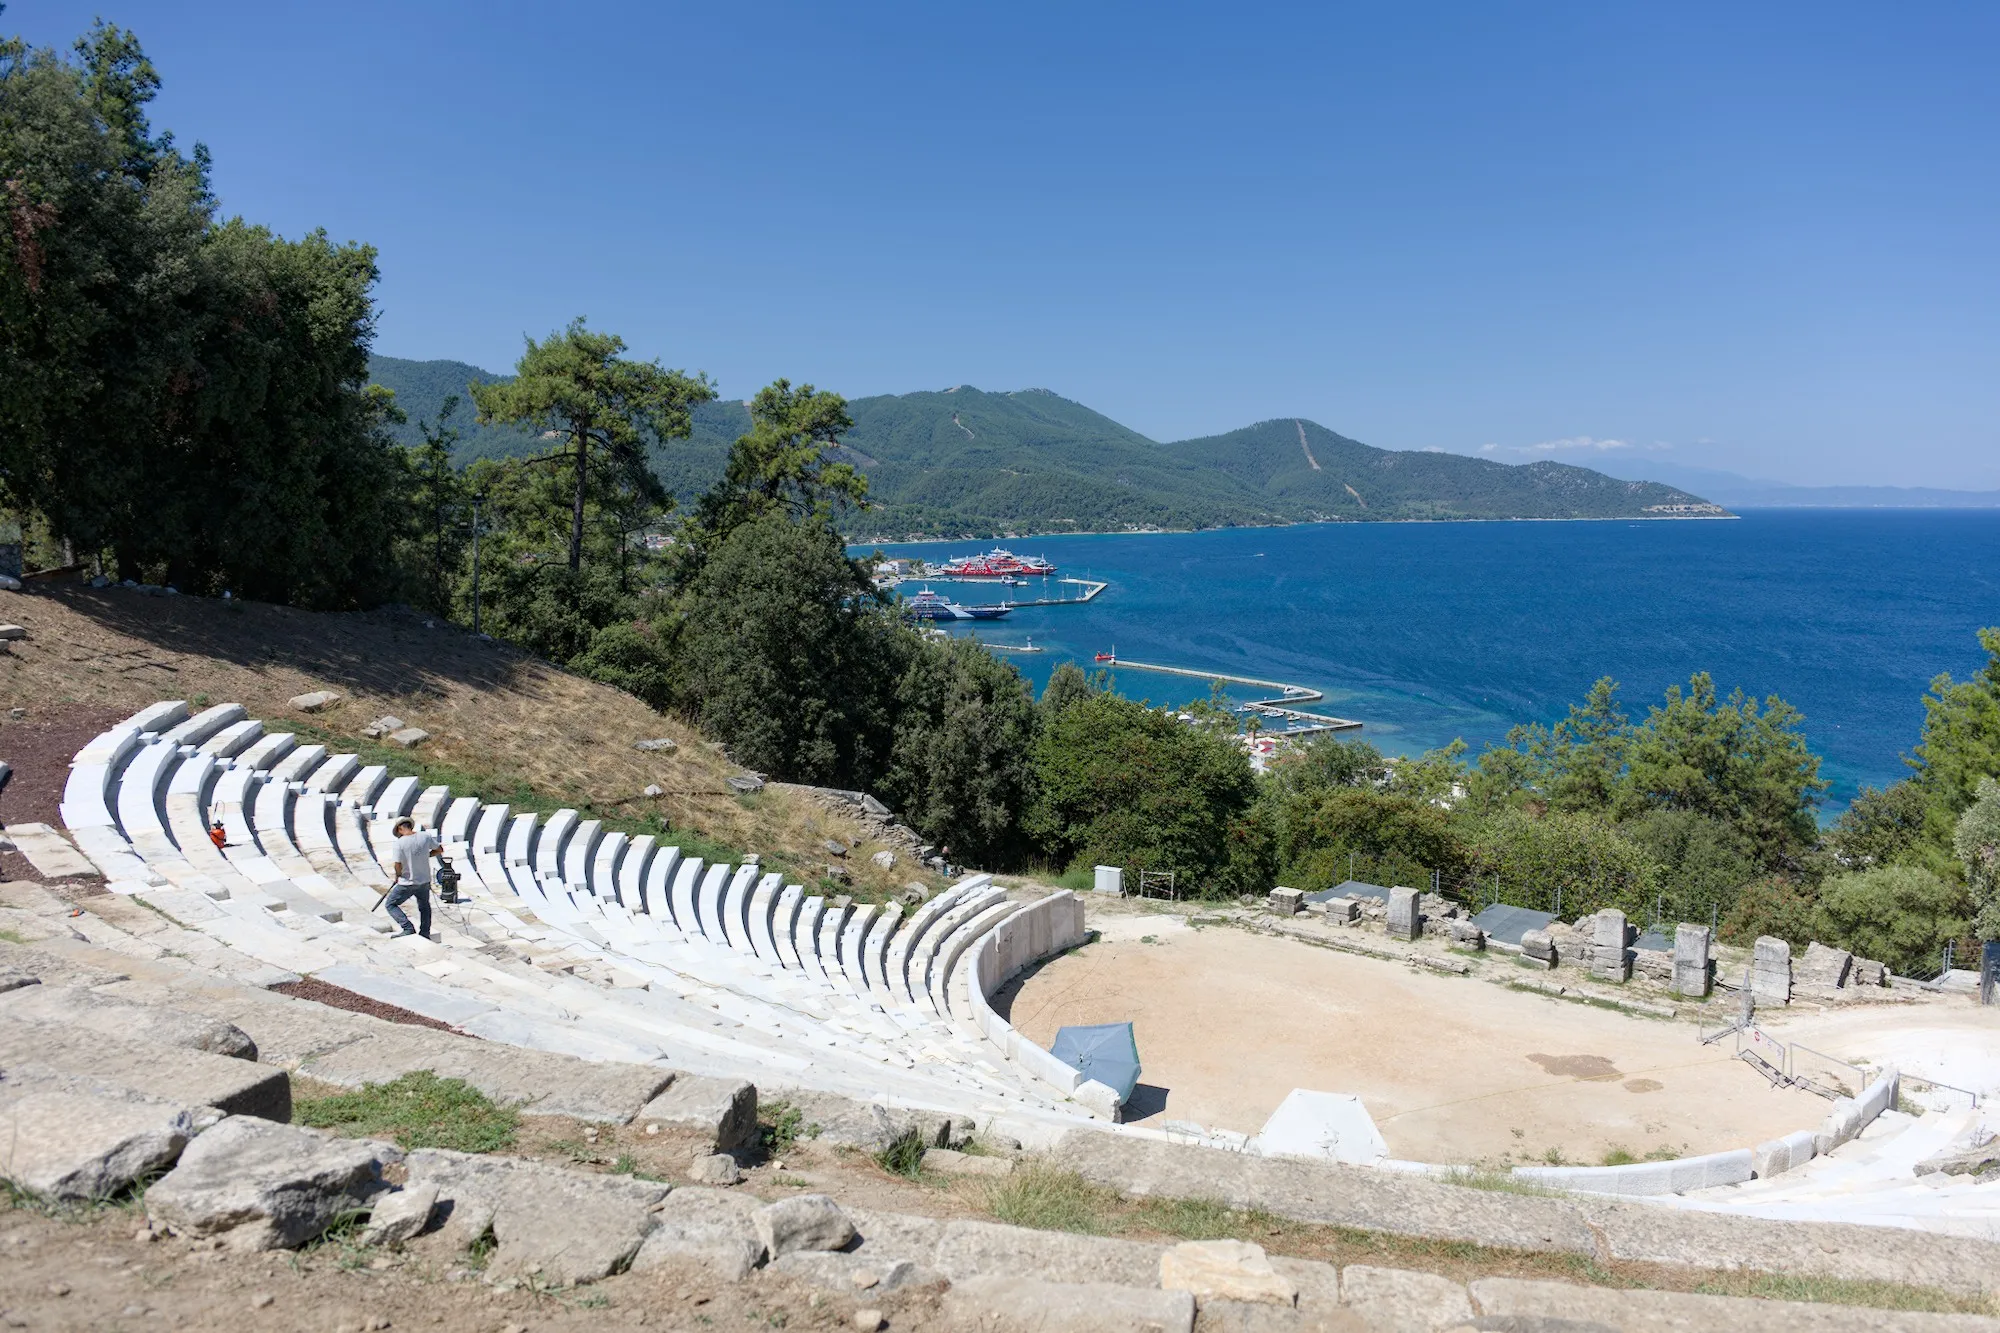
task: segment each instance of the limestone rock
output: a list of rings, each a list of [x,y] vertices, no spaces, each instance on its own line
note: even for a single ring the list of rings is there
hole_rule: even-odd
[[[1418,901],[1419,895],[1415,889],[1401,886],[1391,887],[1388,903],[1388,934],[1393,938],[1407,941],[1416,939],[1422,932],[1422,921]]]
[[[734,1158],[726,1153],[713,1153],[696,1158],[689,1168],[689,1178],[700,1184],[716,1186],[729,1186],[739,1184],[743,1178],[741,1171]]]
[[[1553,965],[1557,957],[1555,942],[1550,932],[1546,930],[1531,929],[1523,932],[1521,939],[1521,948],[1524,956]]]
[[[0,575],[0,590],[12,592],[21,592],[24,586],[20,578],[10,575]],[[101,583],[93,580],[93,586],[105,586]]]
[[[755,1221],[760,1206],[756,1198],[708,1188],[690,1187],[674,1189],[654,1211],[656,1228],[647,1236],[631,1263],[635,1273],[669,1262],[697,1262],[727,1281],[740,1281],[764,1261],[766,1250]]]
[[[340,701],[342,697],[339,693],[328,690],[322,690],[305,693],[291,698],[288,702],[288,706],[296,711],[307,713],[317,713]]]
[[[1452,919],[1446,925],[1452,944],[1458,947],[1475,950],[1483,950],[1486,945],[1485,931],[1468,919]]]
[[[763,790],[765,783],[763,778],[753,775],[740,775],[725,778],[725,784],[735,793],[741,795],[754,794]]]
[[[873,853],[870,859],[874,865],[884,870],[893,869],[896,863],[896,858],[894,853],[885,849]]]
[[[1622,983],[1629,979],[1631,967],[1630,932],[1624,912],[1608,908],[1595,914],[1591,937],[1591,976],[1596,980]]]
[[[1854,957],[1850,952],[1824,945],[1817,941],[1811,941],[1803,958],[1799,962],[1794,972],[1795,984],[1830,990],[1840,989],[1849,982]]]
[[[860,799],[861,806],[867,813],[881,819],[887,819],[892,813],[889,808],[872,795],[863,792]]]
[[[955,1327],[977,1328],[998,1333],[1127,1333],[1131,1330],[1156,1330],[1160,1333],[1190,1333],[1194,1325],[1195,1301],[1190,1293],[1098,1283],[1069,1283],[1000,1276],[978,1276],[956,1281],[943,1298],[940,1314]]]
[[[258,1054],[254,1041],[234,1024],[168,1007],[127,1003],[80,986],[45,986],[0,1000],[0,1014],[65,1024],[115,1036],[205,1052],[255,1062]],[[0,992],[10,989],[0,981]]]
[[[926,1280],[930,1276],[914,1262],[907,1260],[886,1261],[852,1253],[817,1251],[795,1251],[772,1262],[772,1270],[824,1288],[849,1294],[864,1291],[873,1296],[899,1290]]]
[[[828,838],[823,843],[826,853],[832,856],[845,858],[849,850],[845,844],[837,840]]]
[[[830,880],[843,885],[851,884],[853,879],[851,872],[845,866],[829,863],[824,868],[822,878]]]
[[[1709,995],[1712,983],[1710,957],[1710,930],[1706,927],[1682,922],[1676,928],[1673,956],[1671,990],[1678,995],[1699,998]]]
[[[906,883],[897,896],[897,901],[908,907],[918,906],[928,901],[930,897],[930,890],[922,883],[913,881]]]
[[[1781,938],[1762,936],[1754,942],[1750,986],[1755,1003],[1784,1005],[1789,1003],[1792,980],[1790,944]]]
[[[405,724],[403,720],[393,715],[383,715],[364,728],[364,735],[373,738],[380,738],[403,728]]]
[[[434,1180],[376,1196],[372,1204],[369,1219],[359,1235],[360,1242],[365,1245],[394,1247],[421,1233],[428,1226],[436,1207],[440,1189]]]
[[[1887,968],[1883,962],[1856,957],[1853,961],[1849,981],[1851,987],[1860,988],[1871,987],[1880,988],[1886,984]]]
[[[1981,1176],[2000,1166],[2000,1136],[1980,1146],[1938,1155],[1918,1163],[1913,1170],[1917,1176],[1936,1174]]]
[[[642,740],[634,743],[635,750],[652,753],[661,752],[671,752],[677,749],[677,743],[670,738],[661,737]]]
[[[381,1166],[402,1156],[390,1145],[338,1139],[323,1132],[234,1115],[198,1137],[181,1155],[177,1167],[146,1190],[144,1205],[152,1225],[195,1237],[221,1235],[232,1250],[295,1248],[319,1235],[336,1218],[363,1208],[383,1189]]]
[[[0,1176],[36,1195],[64,1203],[104,1199],[173,1164],[196,1131],[190,1110],[153,1100],[118,1100],[75,1092],[35,1090],[0,1105]]]
[[[856,1231],[852,1223],[832,1199],[822,1194],[807,1194],[781,1200],[758,1209],[754,1217],[754,1224],[768,1254],[774,1259],[795,1251],[808,1250],[832,1251],[843,1249],[855,1239]]]
[[[1296,1304],[1298,1292],[1294,1282],[1275,1271],[1261,1246],[1238,1240],[1226,1239],[1183,1243],[1170,1248],[1161,1256],[1159,1286],[1164,1290],[1190,1292],[1199,1306],[1214,1300],[1272,1303],[1288,1306]]]
[[[665,794],[664,788],[658,784],[648,784],[642,791],[642,795],[649,799],[657,799]]]
[[[40,978],[16,967],[8,966],[0,966],[0,995],[22,988],[40,984]]]
[[[914,1129],[926,1147],[948,1147],[953,1125],[949,1117],[850,1099],[834,1094],[798,1090],[786,1093],[788,1103],[798,1110],[809,1137],[825,1145],[850,1147],[871,1153],[881,1151]]]
[[[424,729],[417,727],[405,727],[388,733],[384,738],[391,744],[407,749],[415,747],[430,739],[430,734]]]
[[[1351,1264],[1341,1272],[1342,1303],[1360,1315],[1367,1327],[1390,1333],[1414,1333],[1471,1324],[1474,1314],[1466,1288],[1458,1282],[1428,1273]]]
[[[566,1284],[594,1281],[626,1268],[654,1227],[653,1209],[669,1196],[668,1186],[617,1175],[587,1175],[523,1159],[489,1158],[434,1148],[410,1153],[408,1190],[435,1183],[440,1204],[451,1201],[448,1233],[463,1244],[489,1225],[497,1245],[487,1270],[496,1277],[533,1275],[545,1283]]]
[[[1361,913],[1360,904],[1352,897],[1339,896],[1326,900],[1322,905],[1325,918],[1329,924],[1344,925],[1352,925],[1359,921]]]
[[[749,1147],[758,1140],[756,1087],[747,1081],[678,1074],[671,1084],[648,1102],[634,1118],[635,1125],[655,1125],[698,1133],[709,1139],[715,1152]]]
[[[1271,890],[1267,898],[1267,908],[1274,914],[1282,916],[1293,916],[1299,913],[1304,895],[1300,890],[1281,886]]]

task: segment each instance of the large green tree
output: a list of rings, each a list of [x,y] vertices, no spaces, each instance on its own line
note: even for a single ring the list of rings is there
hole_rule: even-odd
[[[926,639],[904,630],[908,640],[907,661],[896,689],[894,741],[879,790],[930,840],[950,849],[952,861],[987,867],[1004,867],[1020,862],[1028,849],[1019,821],[1033,790],[1029,759],[1036,733],[1036,709],[1027,685],[1016,669],[970,638]]]
[[[646,442],[686,437],[692,430],[692,405],[713,400],[715,390],[705,374],[692,374],[625,357],[626,343],[616,334],[593,332],[581,316],[540,342],[529,339],[513,379],[469,386],[481,424],[501,423],[523,425],[561,439],[561,447],[536,462],[569,465],[571,510],[566,559],[572,572],[582,569],[586,516],[593,470],[606,474],[616,486],[660,504],[666,495],[647,462]]]
[[[1979,642],[1989,657],[1982,669],[1966,681],[1954,681],[1948,673],[1935,677],[1924,699],[1925,715],[1921,740],[1908,761],[1916,771],[1915,780],[1927,795],[1927,833],[1941,848],[1950,846],[1953,828],[1961,812],[1972,804],[1980,779],[2000,774],[2000,626],[1979,630]]]
[[[781,379],[759,391],[749,405],[753,428],[734,442],[722,480],[701,499],[694,519],[698,529],[711,542],[719,542],[738,526],[776,512],[800,522],[812,518],[831,523],[845,510],[865,504],[868,480],[851,462],[835,458],[840,435],[854,426],[841,395]]]
[[[1966,899],[1963,889],[1920,867],[1890,865],[1834,876],[1821,887],[1815,921],[1817,936],[1863,956],[1887,963],[1895,973],[1911,976],[1930,976],[1936,971],[1945,943],[1960,938],[1966,930]]]
[[[1972,930],[1980,940],[2000,940],[2000,782],[1991,777],[1980,779],[1972,803],[1961,816],[1954,830],[1954,850],[1964,867],[1972,911]]]
[[[859,564],[847,557],[839,534],[818,519],[797,524],[776,512],[740,526],[721,543],[677,599],[673,651],[680,696],[708,732],[728,743],[739,761],[794,781],[865,788],[883,768],[891,749],[894,689],[902,673],[902,633]]]
[[[1173,715],[1102,691],[1072,701],[1045,721],[1032,752],[1037,792],[1027,826],[1046,854],[1063,866],[1096,861],[1139,869],[1172,870],[1196,890],[1222,892],[1268,887],[1268,867],[1247,819],[1256,788],[1247,756],[1234,737],[1184,724]]]

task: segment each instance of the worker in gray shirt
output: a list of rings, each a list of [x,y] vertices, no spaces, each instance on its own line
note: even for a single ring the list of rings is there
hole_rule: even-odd
[[[412,819],[402,818],[395,825],[395,884],[386,899],[388,913],[399,928],[402,936],[421,934],[427,939],[431,932],[431,874],[430,859],[440,855],[440,847],[432,831],[417,829]],[[400,905],[413,897],[417,899],[421,929],[414,929]]]

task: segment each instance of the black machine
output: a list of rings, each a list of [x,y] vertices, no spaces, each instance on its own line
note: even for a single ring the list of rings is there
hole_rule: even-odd
[[[459,902],[458,888],[461,878],[448,857],[440,857],[440,866],[436,875],[436,879],[440,901],[447,904],[455,904]]]

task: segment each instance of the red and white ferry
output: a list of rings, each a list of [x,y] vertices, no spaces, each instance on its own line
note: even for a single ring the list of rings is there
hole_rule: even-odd
[[[944,576],[970,578],[1044,577],[1054,575],[1057,567],[1041,557],[1017,556],[1003,548],[996,548],[988,554],[955,557],[932,572]]]

